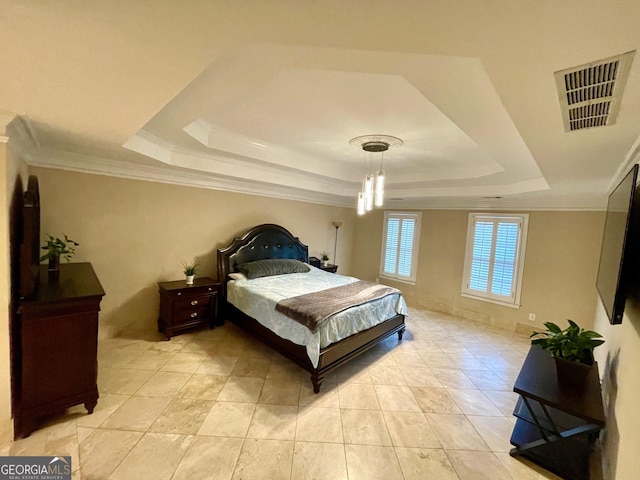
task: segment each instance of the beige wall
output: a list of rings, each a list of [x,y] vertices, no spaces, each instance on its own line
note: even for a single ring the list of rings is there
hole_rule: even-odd
[[[640,409],[638,408],[640,396],[640,292],[636,287],[626,303],[622,323],[618,325],[611,325],[601,302],[597,300],[597,309],[595,315],[595,330],[603,335],[605,343],[594,351],[598,363],[602,382],[607,424],[602,436],[603,446],[603,476],[605,480],[623,480],[637,478],[640,471],[640,456],[637,449],[640,444]],[[636,250],[639,245],[632,245]]]
[[[335,230],[331,222],[335,220],[344,222],[339,231],[337,262],[341,273],[349,273],[351,260],[349,247],[352,243],[355,213],[350,209],[211,190],[38,168],[31,171],[38,176],[41,194],[42,234],[59,235],[63,233],[80,243],[75,261],[91,261],[106,292],[100,317],[100,337],[112,336],[130,324],[149,332],[154,331],[158,310],[157,282],[183,278],[181,262],[195,257],[199,265],[198,275],[216,277],[216,249],[225,246],[237,235],[252,226],[263,223],[277,223],[288,229],[309,245],[310,255],[318,256],[324,250],[330,252],[333,261]]]
[[[640,302],[637,298],[627,302],[622,323],[618,325],[610,325],[604,309],[599,301],[595,317],[595,329],[605,337],[605,343],[594,351],[598,363],[603,386],[603,394],[607,424],[602,436],[603,444],[603,467],[605,480],[622,480],[637,478],[640,467],[640,457],[637,452],[640,444],[640,414],[638,408],[638,401],[640,395]]]
[[[563,322],[569,317],[585,327],[592,327],[595,305],[595,282],[604,217],[604,212],[529,212],[529,225],[520,310],[460,296],[464,261],[468,211],[443,210],[426,210],[422,212],[418,270],[416,285],[388,281],[402,290],[410,304],[453,313],[469,318],[512,329],[517,328],[527,332],[546,321]],[[378,276],[382,237],[383,211],[375,211],[357,219],[353,259],[354,275],[373,281]],[[535,323],[528,320],[529,312],[537,314]]]
[[[308,243],[311,255],[318,256],[322,250],[333,251],[335,228],[330,224],[334,219],[345,222],[339,230],[338,261],[340,272],[371,280],[378,278],[382,233],[383,211],[375,211],[359,217],[350,209],[211,190],[38,168],[32,172],[39,176],[42,202],[42,233],[66,234],[80,243],[76,261],[91,261],[106,291],[101,318],[101,336],[110,336],[132,322],[151,323],[157,314],[157,281],[182,278],[180,262],[195,257],[200,265],[199,275],[215,276],[215,251],[249,226],[261,223],[279,223]],[[588,327],[592,326],[595,306],[595,284],[604,212],[530,212],[528,238],[520,310],[460,297],[468,211],[446,210],[424,210],[422,215],[417,284],[397,283],[410,304],[449,312],[512,329],[519,323],[526,332],[546,321],[563,322],[569,317]],[[528,320],[529,312],[536,314],[536,323]]]
[[[9,191],[12,183],[8,173],[7,137],[1,136],[0,141],[0,165],[4,179],[0,184],[0,211],[4,212],[0,221],[0,252],[4,252],[0,257],[0,308],[1,312],[0,317],[0,444],[12,439],[11,412],[11,400],[9,332],[10,290],[9,249]]]

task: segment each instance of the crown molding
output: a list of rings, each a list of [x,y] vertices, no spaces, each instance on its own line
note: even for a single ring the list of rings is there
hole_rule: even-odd
[[[131,163],[48,149],[40,149],[36,154],[30,152],[23,155],[26,163],[30,166],[63,170],[161,183],[210,189],[282,199],[344,207],[352,207],[349,197],[338,197],[334,195],[257,182],[207,174],[200,174],[182,171],[178,169],[141,165],[135,165]]]
[[[327,192],[332,190],[318,191],[275,184],[208,172],[202,173],[187,169],[164,164],[157,166],[146,165],[42,147],[26,121],[11,122],[9,136],[0,138],[10,138],[14,148],[29,166],[48,168],[129,179],[216,190],[324,205],[355,209],[356,197],[349,192],[342,195]],[[487,210],[566,211],[604,211],[607,205],[579,196],[572,197],[520,198],[516,195],[496,199],[479,199],[477,195],[473,196],[432,196],[397,200],[387,199],[384,209],[445,210]],[[632,156],[635,161],[640,154],[640,140]],[[323,177],[315,180],[335,184],[334,180]],[[456,194],[455,189],[447,189],[446,194]],[[223,159],[231,165],[231,159]]]
[[[142,130],[128,139],[122,147],[174,167],[232,178],[244,174],[241,178],[263,184],[274,184],[302,190],[321,192],[339,196],[355,196],[359,186],[359,182],[351,182],[322,175],[283,165],[275,165],[265,161],[242,156],[235,156],[231,157],[213,152],[204,152],[177,146],[146,131]]]

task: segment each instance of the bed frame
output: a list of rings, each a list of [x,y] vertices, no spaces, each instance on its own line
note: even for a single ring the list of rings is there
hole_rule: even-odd
[[[310,373],[314,392],[318,394],[325,375],[366,351],[381,341],[395,333],[402,339],[405,328],[404,315],[398,314],[375,326],[321,349],[318,366],[313,368],[304,346],[297,345],[280,337],[251,317],[245,314],[226,301],[228,273],[238,272],[237,265],[250,261],[266,259],[295,259],[308,263],[308,247],[283,227],[273,224],[263,224],[250,229],[240,237],[235,238],[228,247],[217,250],[217,258],[218,280],[221,284],[220,289],[220,304],[222,316],[248,331],[283,355],[296,363]]]

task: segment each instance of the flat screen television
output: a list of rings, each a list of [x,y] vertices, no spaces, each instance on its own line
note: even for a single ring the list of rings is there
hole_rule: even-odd
[[[634,210],[634,201],[638,171],[638,165],[636,164],[609,195],[596,284],[599,295],[611,324],[621,324],[625,305],[631,282],[630,274],[632,273],[635,255],[630,251],[631,243],[630,238],[634,232],[634,218],[637,214]]]

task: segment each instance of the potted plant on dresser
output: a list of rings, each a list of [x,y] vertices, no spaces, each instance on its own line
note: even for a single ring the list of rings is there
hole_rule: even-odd
[[[50,279],[56,279],[59,274],[59,267],[60,257],[64,258],[68,263],[75,254],[77,245],[79,247],[79,243],[71,239],[65,234],[63,234],[64,240],[58,237],[47,235],[48,239],[42,249],[46,251],[40,258],[40,262],[48,259],[48,271]]]
[[[548,350],[555,360],[558,379],[561,384],[580,388],[594,364],[593,350],[604,343],[600,334],[594,331],[584,330],[573,321],[569,319],[569,326],[563,330],[553,322],[545,322],[546,331],[540,332],[533,332],[529,338],[537,337],[530,342],[534,345],[538,345],[543,349]]]

